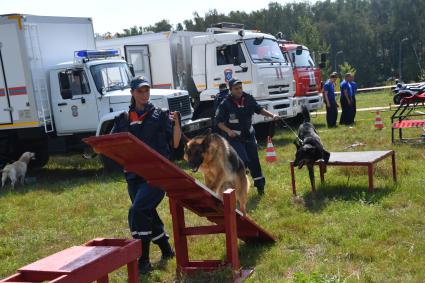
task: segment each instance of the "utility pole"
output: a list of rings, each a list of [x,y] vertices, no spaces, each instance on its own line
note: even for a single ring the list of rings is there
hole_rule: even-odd
[[[402,46],[403,42],[407,41],[409,39],[406,37],[404,38],[400,41],[399,48],[399,80],[402,81]]]
[[[341,50],[337,52],[334,59],[334,71],[337,72],[338,72],[337,67],[337,58],[339,54],[343,54],[343,51]]]

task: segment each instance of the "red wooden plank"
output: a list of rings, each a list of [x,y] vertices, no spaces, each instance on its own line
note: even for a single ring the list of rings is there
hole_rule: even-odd
[[[233,271],[239,271],[240,267],[239,254],[238,256],[237,230],[236,217],[235,213],[236,205],[236,197],[234,189],[228,189],[223,193],[224,207],[224,214],[226,237],[226,248],[227,260],[231,265]]]
[[[214,234],[223,233],[226,231],[225,230],[224,226],[220,225],[213,225],[209,226],[205,226],[191,227],[187,227],[183,229],[183,234],[186,235],[201,235]]]

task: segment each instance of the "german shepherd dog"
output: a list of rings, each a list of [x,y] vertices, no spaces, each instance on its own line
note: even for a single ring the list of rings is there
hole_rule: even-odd
[[[209,132],[205,135],[196,136],[187,143],[185,149],[184,158],[188,163],[193,172],[199,171],[203,173],[205,184],[215,192],[222,198],[223,193],[226,189],[231,188],[235,189],[237,199],[239,202],[241,212],[246,213],[246,205],[248,197],[248,192],[250,185],[247,175],[247,171],[243,162],[227,140],[220,136],[220,135]]]
[[[329,161],[330,153],[324,149],[320,138],[315,129],[313,125],[310,121],[310,115],[309,111],[307,107],[303,106],[302,110],[304,121],[300,126],[298,132],[298,139],[294,142],[297,149],[296,151],[294,165],[301,169],[305,165],[307,166],[309,173],[310,180],[313,191],[315,190],[314,173],[314,163],[319,160],[324,159],[325,164]]]

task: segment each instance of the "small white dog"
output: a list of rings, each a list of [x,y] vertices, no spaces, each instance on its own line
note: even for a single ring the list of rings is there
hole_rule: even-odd
[[[16,182],[19,181],[23,186],[24,184],[25,176],[26,174],[28,165],[30,161],[35,159],[35,153],[30,152],[26,152],[25,151],[19,159],[19,160],[14,162],[14,163],[6,165],[1,171],[2,173],[2,186],[3,188],[8,177],[11,181],[11,185],[13,189],[14,187]]]

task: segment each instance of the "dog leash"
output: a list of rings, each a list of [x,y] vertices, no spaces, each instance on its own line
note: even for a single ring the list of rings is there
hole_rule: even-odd
[[[293,127],[290,127],[288,123],[281,118],[280,117],[278,121],[280,121],[283,125],[285,127],[289,128],[290,130],[301,144],[303,142],[299,137],[296,132],[291,128]]]

